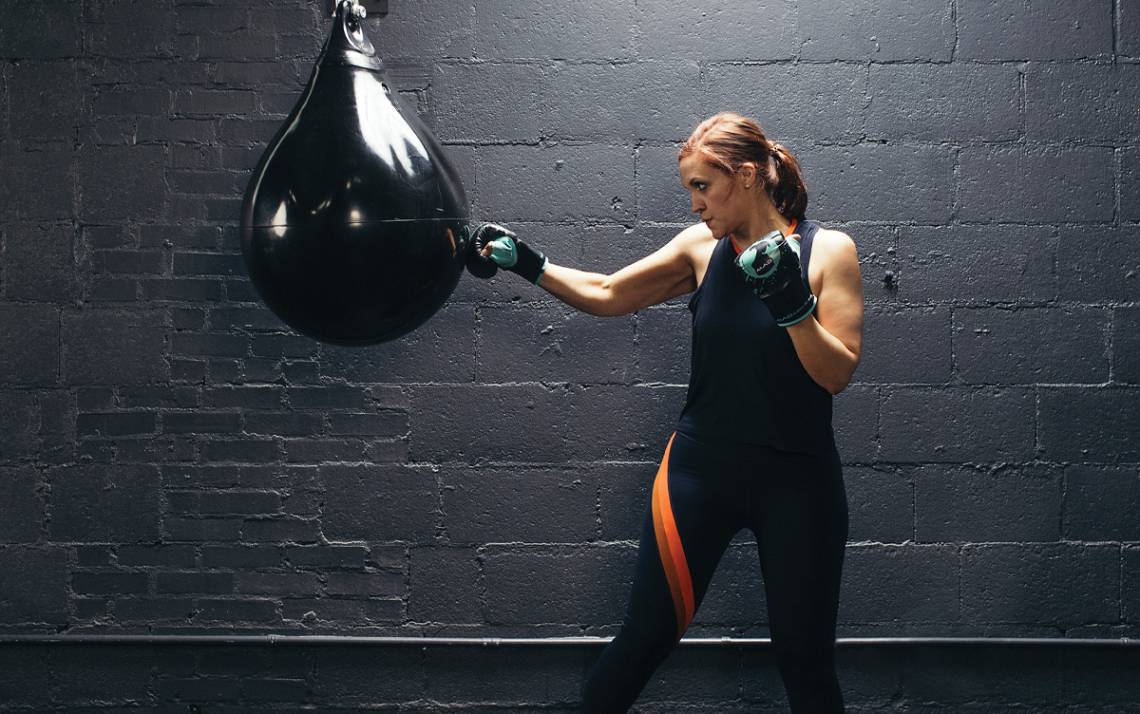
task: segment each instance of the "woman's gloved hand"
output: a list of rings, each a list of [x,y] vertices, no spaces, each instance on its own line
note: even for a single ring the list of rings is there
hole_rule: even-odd
[[[778,325],[786,327],[796,324],[809,316],[816,306],[817,300],[802,277],[798,240],[793,242],[777,231],[772,231],[743,251],[735,261],[753,292],[763,299]]]
[[[529,281],[537,285],[546,267],[547,259],[542,253],[530,247],[520,240],[514,232],[498,224],[486,222],[477,226],[472,235],[476,255],[502,268],[517,273]]]

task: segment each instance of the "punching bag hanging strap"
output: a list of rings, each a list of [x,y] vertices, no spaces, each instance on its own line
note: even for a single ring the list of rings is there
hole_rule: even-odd
[[[370,15],[374,17],[382,17],[388,14],[388,0],[324,0],[324,4],[326,15],[331,17],[336,14],[338,5],[343,1],[347,1],[352,2],[355,7],[354,10],[358,19],[362,19]]]

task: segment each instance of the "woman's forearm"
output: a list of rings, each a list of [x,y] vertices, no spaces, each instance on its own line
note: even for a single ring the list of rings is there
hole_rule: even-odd
[[[800,361],[811,378],[833,395],[842,391],[849,383],[858,364],[858,356],[820,324],[813,314],[800,322],[787,328]]]
[[[611,294],[604,284],[608,276],[598,273],[587,272],[547,262],[546,267],[538,283],[539,286],[568,305],[593,315],[606,315],[607,298]]]

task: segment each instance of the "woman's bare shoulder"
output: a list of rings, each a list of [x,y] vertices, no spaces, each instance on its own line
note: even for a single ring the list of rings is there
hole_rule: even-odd
[[[821,228],[816,233],[813,239],[813,256],[824,256],[827,263],[837,260],[849,260],[853,258],[857,261],[857,251],[854,239],[845,232],[833,229]]]
[[[839,230],[820,227],[813,240],[823,247],[830,248],[842,248],[846,246],[854,247],[855,243],[853,238],[845,232]]]
[[[702,247],[706,247],[715,242],[715,238],[705,223],[701,222],[690,225],[676,234],[673,239],[683,251],[690,255],[697,251]]]
[[[700,222],[689,225],[676,235],[676,238],[689,241],[698,242],[710,240],[715,240],[710,230],[704,222]]]

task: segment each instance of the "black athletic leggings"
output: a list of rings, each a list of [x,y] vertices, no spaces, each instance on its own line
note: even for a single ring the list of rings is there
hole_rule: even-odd
[[[841,571],[848,526],[848,506],[839,457],[834,448],[821,455],[797,454],[761,446],[717,442],[677,432],[670,440],[656,478],[644,522],[629,605],[620,632],[605,649],[583,683],[583,711],[592,714],[627,711],[659,665],[673,649],[698,609],[718,562],[735,534],[746,527],[756,536],[768,607],[771,637],[792,713],[842,712],[844,708],[834,664],[834,641]]]

